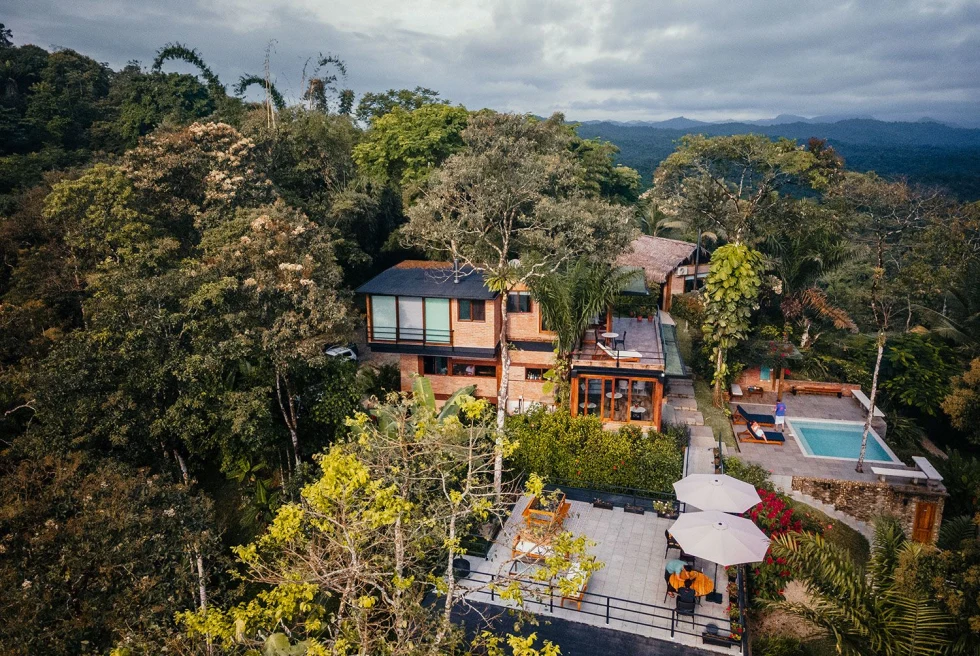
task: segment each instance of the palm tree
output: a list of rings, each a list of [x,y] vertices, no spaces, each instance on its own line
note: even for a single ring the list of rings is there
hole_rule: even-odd
[[[871,653],[881,656],[925,656],[942,654],[949,643],[947,634],[952,625],[942,611],[932,605],[927,592],[914,589],[902,580],[899,565],[912,564],[924,554],[924,546],[907,541],[896,519],[887,518],[876,521],[871,557],[867,568],[860,567],[842,547],[826,542],[821,536],[808,533],[789,533],[773,538],[772,556],[784,559],[811,596],[809,603],[781,601],[769,605],[798,616],[828,631],[836,640],[838,652],[846,656],[858,656]]]
[[[572,354],[579,345],[587,329],[594,318],[605,313],[621,291],[639,272],[632,270],[614,270],[608,264],[591,262],[582,258],[566,269],[538,280],[532,287],[532,295],[539,305],[542,321],[555,334],[556,360],[554,371],[556,403],[563,404],[567,403]]]

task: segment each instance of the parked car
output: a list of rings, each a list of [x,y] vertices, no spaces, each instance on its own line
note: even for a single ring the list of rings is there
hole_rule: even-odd
[[[328,356],[356,362],[358,359],[358,351],[356,345],[352,344],[345,346],[328,346],[325,352]]]

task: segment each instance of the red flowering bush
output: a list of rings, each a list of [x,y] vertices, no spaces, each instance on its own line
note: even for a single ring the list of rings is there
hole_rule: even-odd
[[[747,512],[745,516],[752,520],[770,538],[792,531],[820,533],[822,526],[807,513],[796,512],[781,496],[759,487],[758,491],[762,501]],[[767,555],[763,562],[747,569],[748,573],[749,592],[753,598],[772,600],[781,599],[787,583],[793,578],[784,558],[777,558]]]

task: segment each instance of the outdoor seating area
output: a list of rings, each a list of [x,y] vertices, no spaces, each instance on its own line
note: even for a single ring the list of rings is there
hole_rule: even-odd
[[[598,322],[586,331],[582,346],[574,355],[575,360],[594,362],[631,363],[631,367],[664,369],[665,359],[660,316],[654,315],[652,321],[643,317],[625,317],[613,316],[611,330],[607,330],[607,325],[603,322]]]
[[[636,513],[570,500],[559,494],[521,498],[486,558],[469,557],[470,569],[459,585],[473,588],[471,600],[509,607],[514,604],[503,600],[486,586],[491,580],[505,587],[512,578],[529,585],[539,593],[525,596],[528,611],[704,648],[726,649],[739,644],[740,629],[733,634],[728,609],[730,586],[725,566],[761,561],[767,553],[769,540],[751,521],[735,515],[760,502],[754,487],[726,476],[692,475],[675,484],[679,500],[686,502],[689,511],[676,518],[661,518],[655,513]],[[589,551],[604,567],[591,573],[575,562],[551,581],[533,581],[544,559],[553,555],[552,538],[563,531],[585,536],[596,544]]]

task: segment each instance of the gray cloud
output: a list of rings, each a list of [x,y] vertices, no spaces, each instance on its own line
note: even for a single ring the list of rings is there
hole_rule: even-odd
[[[792,2],[709,0],[537,0],[486,0],[481,3],[362,1],[347,5],[319,0],[268,0],[260,5],[242,0],[5,0],[4,22],[14,31],[15,42],[72,48],[118,67],[135,58],[148,63],[161,45],[176,40],[197,48],[227,83],[242,73],[261,71],[267,41],[277,39],[272,65],[280,87],[298,96],[303,62],[322,51],[337,54],[347,61],[351,85],[357,92],[424,85],[472,108],[486,107],[543,114],[564,110],[570,118],[657,119],[681,114],[706,119],[763,117],[785,112],[800,114],[862,113],[899,120],[926,116],[974,125],[980,122],[980,3],[976,0],[851,0],[796,0]]]

